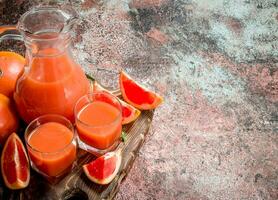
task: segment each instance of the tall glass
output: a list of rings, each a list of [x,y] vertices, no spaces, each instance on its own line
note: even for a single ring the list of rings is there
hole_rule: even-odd
[[[80,98],[76,104],[75,109],[75,119],[78,137],[79,147],[85,150],[95,154],[100,155],[112,150],[119,144],[122,128],[122,108],[120,103],[118,99],[114,96],[106,92],[97,92],[88,94]]]
[[[75,138],[74,128],[70,121],[65,118],[65,117],[57,115],[44,115],[32,121],[27,128],[25,132],[25,139],[26,145],[32,168],[47,178],[57,178],[61,176],[70,171],[76,158],[77,149],[76,136]]]

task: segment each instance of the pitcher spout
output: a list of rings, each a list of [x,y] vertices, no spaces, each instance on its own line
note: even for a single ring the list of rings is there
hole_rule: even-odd
[[[21,16],[21,17],[18,23],[17,28],[21,33],[24,37],[30,37],[34,39],[39,39],[45,33],[52,33],[58,37],[62,35],[67,34],[71,31],[74,25],[78,19],[78,15],[76,11],[71,7],[63,6],[64,7],[50,6],[39,6],[33,8]]]

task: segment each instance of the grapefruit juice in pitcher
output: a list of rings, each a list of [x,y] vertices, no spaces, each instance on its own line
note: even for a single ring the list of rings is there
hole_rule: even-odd
[[[17,29],[20,34],[13,36],[23,38],[26,48],[26,64],[24,74],[18,79],[14,98],[19,112],[24,121],[28,123],[38,117],[45,114],[57,114],[62,115],[72,121],[74,121],[74,106],[77,100],[82,96],[88,93],[89,89],[89,83],[84,73],[80,67],[72,57],[70,48],[71,40],[72,27],[77,18],[77,14],[70,8],[46,7],[35,7],[23,15],[18,22]],[[9,34],[9,37],[14,35]]]

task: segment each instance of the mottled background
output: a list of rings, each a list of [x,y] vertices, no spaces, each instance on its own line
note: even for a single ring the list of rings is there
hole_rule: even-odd
[[[74,54],[84,69],[109,87],[116,87],[113,76],[114,72],[122,68],[137,80],[164,96],[165,103],[157,109],[150,132],[129,175],[123,183],[116,197],[117,200],[142,199],[161,199],[165,200],[200,199],[278,199],[278,46],[278,0],[272,0],[114,0],[74,0],[66,2],[77,8],[81,19],[76,29],[76,36],[74,40]],[[15,24],[22,13],[34,5],[45,3],[54,4],[58,1],[20,0],[0,0],[0,24]]]

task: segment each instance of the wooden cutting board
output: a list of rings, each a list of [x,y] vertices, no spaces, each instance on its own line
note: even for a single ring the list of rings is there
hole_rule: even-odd
[[[6,188],[1,179],[0,186],[0,200],[18,200],[16,199],[25,200],[54,200],[58,199],[65,200],[85,200],[112,199],[118,191],[120,185],[125,176],[127,175],[132,166],[140,148],[144,141],[145,137],[149,130],[153,117],[154,111],[143,111],[137,120],[133,123],[124,126],[123,129],[127,134],[127,139],[123,146],[122,157],[123,157],[121,169],[120,171],[113,181],[109,184],[104,186],[98,185],[90,181],[83,172],[82,165],[94,159],[93,155],[82,150],[79,150],[76,164],[71,173],[58,182],[56,183],[49,183],[34,171],[31,171],[31,178],[29,186],[23,190],[13,191]]]

